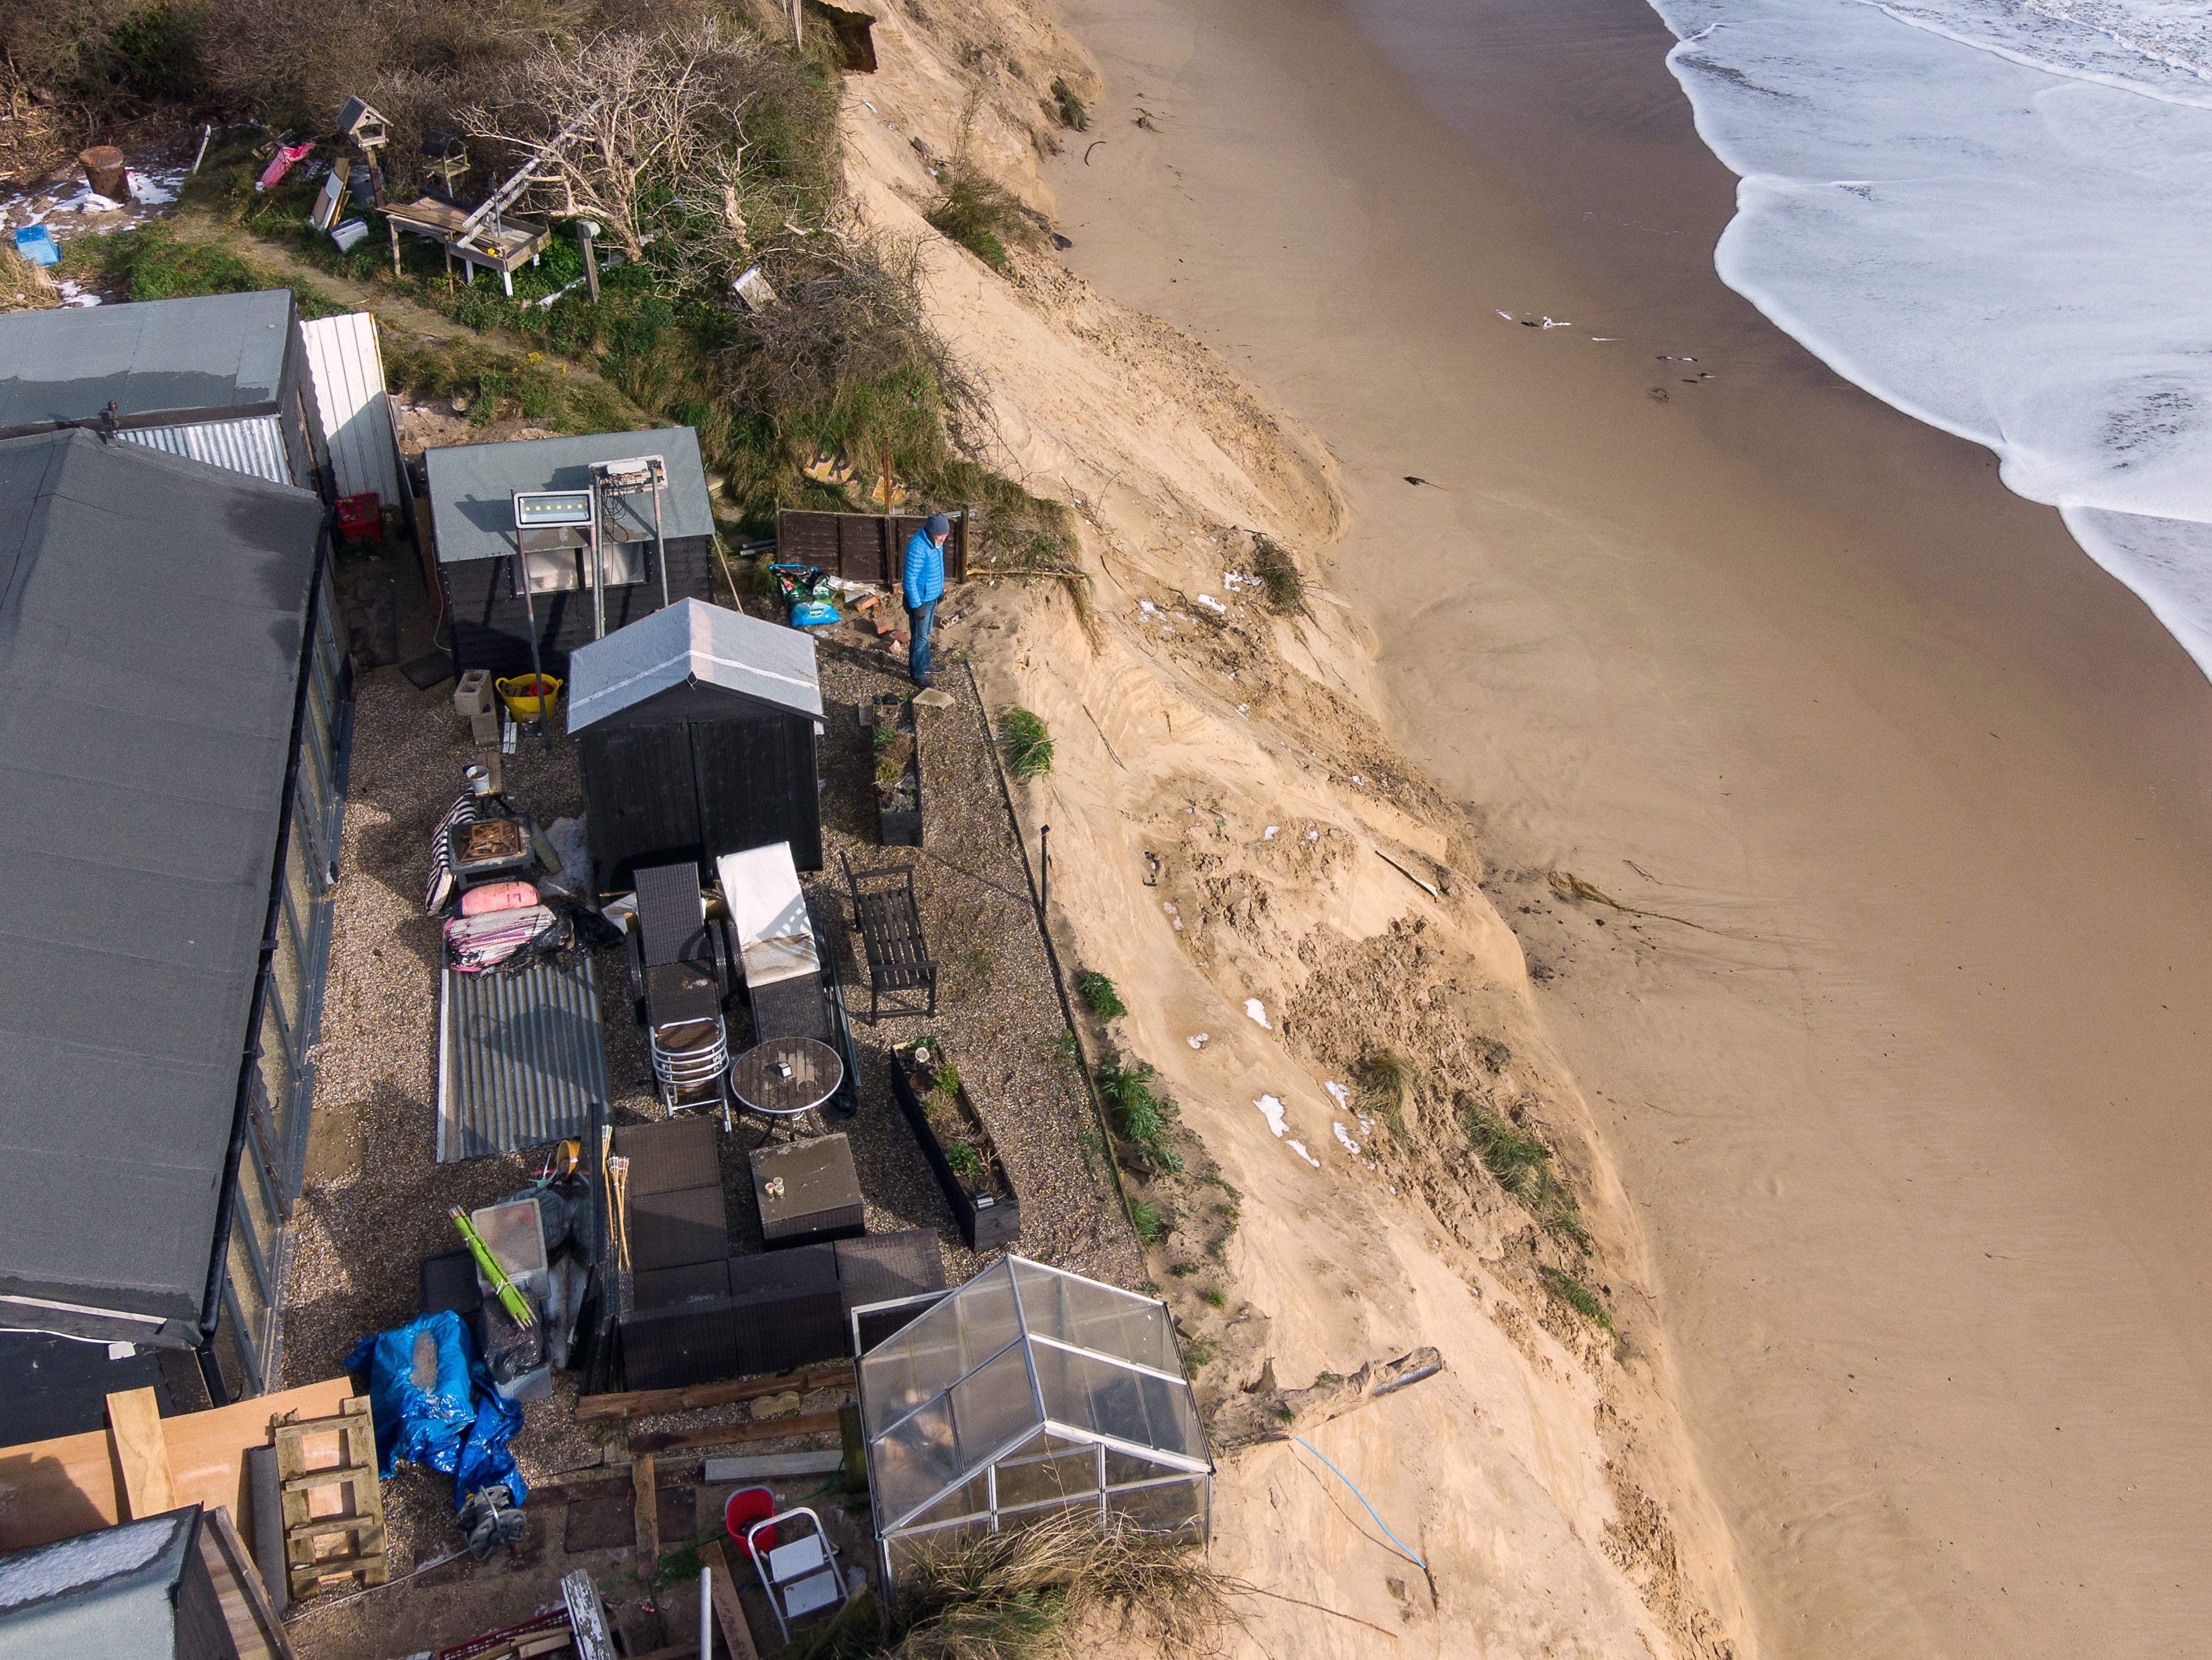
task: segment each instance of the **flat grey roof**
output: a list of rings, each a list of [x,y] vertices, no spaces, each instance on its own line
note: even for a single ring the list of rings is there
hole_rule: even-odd
[[[0,1556],[0,1660],[41,1660],[52,1656],[100,1656],[105,1660],[172,1660],[184,1651],[174,1596],[198,1533],[201,1506],[194,1505]]]
[[[688,597],[570,653],[566,726],[571,734],[687,682],[717,687],[740,697],[819,720],[823,713],[814,640],[805,633]]]
[[[234,416],[269,412],[277,406],[294,309],[294,295],[286,289],[258,292],[0,314],[0,438],[42,429],[58,422],[94,419],[112,399],[119,419],[171,414],[184,417],[227,411]]]
[[[0,442],[0,1162],[9,1185],[0,1208],[0,1298],[24,1296],[197,1323],[206,1280],[269,898],[322,508],[313,494],[77,429]],[[0,1324],[52,1323],[0,1303]]]
[[[661,496],[662,535],[666,538],[713,534],[714,523],[695,429],[679,427],[605,435],[591,435],[431,448],[423,453],[439,562],[457,562],[511,555],[515,550],[512,495],[516,490],[581,489],[587,486],[592,463],[655,454],[663,456],[668,483]],[[602,531],[611,540],[651,539],[653,499],[647,496],[619,498],[608,504],[614,515]]]

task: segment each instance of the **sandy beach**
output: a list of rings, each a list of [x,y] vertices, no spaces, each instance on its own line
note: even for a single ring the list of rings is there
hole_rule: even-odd
[[[1778,1655],[2149,1655],[2192,1652],[2208,1609],[2193,1540],[2212,1463],[2212,1133],[2203,1113],[2206,981],[2212,973],[2212,689],[2138,602],[2080,553],[2051,512],[2006,494],[1985,453],[1913,423],[1834,377],[1721,285],[1710,264],[1734,181],[1696,141],[1656,18],[1632,0],[1450,7],[1437,0],[1067,0],[1064,17],[1105,76],[1092,129],[1047,169],[1077,273],[1200,338],[1319,435],[1351,509],[1328,577],[1371,628],[1400,740],[1480,824],[1488,894],[1519,933],[1542,1011],[1598,1122],[1636,1218],[1602,1243],[1648,1271],[1674,1393],[1751,1610],[1738,1651]],[[1630,910],[1548,903],[1552,872],[1577,874]]]

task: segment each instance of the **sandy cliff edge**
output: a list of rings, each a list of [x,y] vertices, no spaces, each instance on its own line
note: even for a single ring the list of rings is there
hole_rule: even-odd
[[[1059,587],[977,586],[943,645],[970,651],[988,703],[1036,710],[1057,741],[1054,771],[1016,794],[1028,827],[1053,826],[1054,926],[1066,961],[1113,978],[1130,1013],[1087,1038],[1155,1064],[1241,1201],[1224,1307],[1210,1309],[1170,1274],[1188,1196],[1170,1180],[1144,1190],[1170,1221],[1152,1263],[1187,1338],[1212,1351],[1197,1381],[1209,1411],[1264,1378],[1289,1389],[1431,1345],[1445,1370],[1302,1435],[1223,1456],[1214,1504],[1216,1564],[1273,1595],[1250,1600],[1246,1651],[1281,1655],[1748,1655],[1725,1528],[1705,1494],[1669,1404],[1665,1335],[1644,1311],[1645,1254],[1634,1218],[1532,1003],[1518,942],[1476,886],[1480,854],[1462,814],[1395,753],[1378,718],[1371,637],[1346,605],[1314,585],[1312,554],[1342,532],[1345,508],[1319,445],[1194,341],[1102,296],[1048,260],[1022,258],[1004,279],[922,223],[935,164],[960,149],[1045,209],[1035,160],[1053,137],[1035,110],[1054,76],[1087,92],[1097,73],[1045,8],[1021,0],[963,0],[877,23],[880,73],[847,82],[848,179],[866,223],[925,240],[933,309],[988,395],[994,465],[1077,508],[1095,616],[1087,628]],[[1475,1109],[1498,1112],[1553,1144],[1593,1241],[1589,1256],[1534,1223],[1475,1160],[1462,1118]],[[1401,1132],[1331,1094],[1381,1048],[1403,1056],[1415,1078]],[[1301,615],[1274,616],[1246,582],[1255,531],[1303,555],[1308,586]],[[1601,1293],[1620,1342],[1546,1289],[1546,1267]]]

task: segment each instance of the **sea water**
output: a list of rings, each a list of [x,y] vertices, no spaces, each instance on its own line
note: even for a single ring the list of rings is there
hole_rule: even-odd
[[[1691,100],[1699,136],[1740,178],[1736,211],[1714,254],[1721,277],[1841,374],[1907,413],[1994,449],[2010,489],[2056,507],[2087,552],[2134,592],[2212,675],[2212,3],[2191,0],[1650,0],[1677,40],[1668,63]]]

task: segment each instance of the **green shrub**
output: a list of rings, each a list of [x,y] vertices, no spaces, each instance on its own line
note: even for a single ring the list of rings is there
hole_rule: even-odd
[[[1110,1020],[1126,1015],[1127,1010],[1113,982],[1103,974],[1094,970],[1086,970],[1078,977],[1078,991],[1085,1003],[1099,1018]]]
[[[1156,1243],[1162,1236],[1164,1230],[1164,1218],[1158,1209],[1142,1201],[1132,1200],[1129,1207],[1130,1218],[1140,1241],[1148,1246]]]
[[[1082,100],[1068,86],[1064,78],[1056,77],[1052,83],[1051,88],[1056,113],[1062,125],[1076,131],[1088,131],[1087,112]]]
[[[1294,615],[1304,609],[1304,584],[1302,575],[1290,553],[1269,538],[1262,535],[1255,538],[1254,570],[1262,582],[1269,608],[1279,614]]]
[[[1547,1266],[1540,1266],[1540,1275],[1548,1292],[1578,1315],[1599,1327],[1618,1342],[1618,1335],[1607,1310],[1596,1295],[1577,1280],[1561,1270]]]
[[[1040,229],[1016,196],[967,161],[956,160],[945,164],[939,174],[939,195],[925,213],[927,222],[943,234],[972,252],[995,271],[1005,271],[1010,247],[1031,247],[1040,240]]]
[[[1502,1188],[1516,1199],[1540,1226],[1588,1254],[1592,1240],[1574,1198],[1560,1181],[1553,1166],[1553,1152],[1543,1141],[1513,1125],[1504,1116],[1479,1104],[1467,1107],[1463,1122],[1480,1159]]]
[[[1055,746],[1044,723],[1034,714],[1018,706],[1006,708],[1000,718],[1000,735],[1006,750],[1008,769],[1013,777],[1023,780],[1033,779],[1051,772]]]
[[[1171,1173],[1182,1171],[1185,1160],[1169,1142],[1171,1122],[1178,1111],[1171,1099],[1160,1094],[1153,1085],[1158,1074],[1148,1062],[1101,1061],[1096,1078],[1117,1133],[1139,1149],[1155,1167]]]
[[[945,1144],[943,1150],[948,1164],[956,1175],[964,1181],[973,1181],[981,1173],[982,1164],[975,1148],[967,1141],[956,1140]]]

